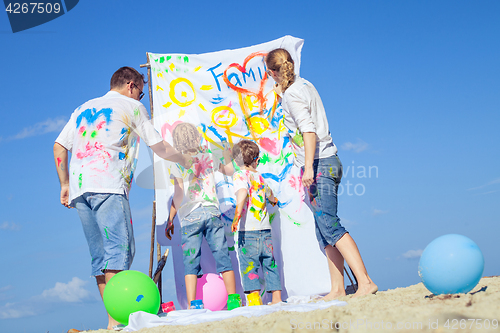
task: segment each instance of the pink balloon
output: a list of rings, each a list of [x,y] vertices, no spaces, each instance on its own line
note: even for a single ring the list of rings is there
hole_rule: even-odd
[[[218,275],[212,273],[208,273],[203,275],[202,277],[198,279],[197,284],[196,299],[203,299],[204,308],[213,311],[218,311],[222,310],[225,306],[228,298],[228,294],[226,289],[222,278]]]

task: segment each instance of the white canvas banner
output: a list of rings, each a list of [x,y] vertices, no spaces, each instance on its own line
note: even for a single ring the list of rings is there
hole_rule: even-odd
[[[296,74],[299,74],[302,39],[287,36],[270,42],[245,48],[202,54],[162,54],[148,53],[151,66],[154,115],[154,124],[165,140],[172,144],[172,130],[179,122],[189,122],[196,126],[202,134],[204,143],[209,145],[212,150],[222,150],[225,144],[233,145],[242,139],[254,140],[261,148],[259,169],[279,200],[278,207],[268,207],[271,221],[275,260],[280,270],[284,299],[290,296],[305,296],[330,292],[330,280],[326,259],[316,240],[314,218],[304,199],[306,194],[300,180],[300,169],[293,166],[293,154],[283,122],[283,111],[279,100],[273,90],[274,80],[267,76],[264,55],[276,48],[286,48],[294,58]],[[184,273],[179,222],[176,217],[174,238],[170,241],[164,235],[172,194],[170,175],[171,163],[154,156],[157,233],[160,244],[172,247],[177,298],[182,308],[186,308],[187,304],[184,282]],[[233,236],[230,229],[236,203],[231,178],[215,171],[217,191],[233,266],[237,281],[237,292],[243,295]],[[201,264],[204,273],[216,273],[215,261],[204,239]],[[265,291],[265,283],[260,269],[260,280]]]

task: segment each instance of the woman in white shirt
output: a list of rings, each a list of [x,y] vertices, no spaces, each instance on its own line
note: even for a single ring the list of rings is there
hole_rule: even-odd
[[[276,81],[275,91],[282,99],[282,105],[284,112],[284,125],[288,128],[288,133],[295,157],[294,164],[302,169],[302,184],[309,189],[309,198],[315,219],[316,235],[320,245],[324,248],[327,255],[332,287],[330,293],[325,296],[325,300],[335,299],[345,295],[344,282],[344,259],[351,268],[358,282],[358,290],[353,297],[375,293],[379,289],[369,277],[357,246],[353,239],[341,224],[337,214],[337,191],[342,175],[342,165],[337,155],[337,149],[331,137],[325,111],[320,97],[314,86],[306,80],[294,75],[294,63],[289,53],[284,49],[275,49],[266,56],[267,73]]]

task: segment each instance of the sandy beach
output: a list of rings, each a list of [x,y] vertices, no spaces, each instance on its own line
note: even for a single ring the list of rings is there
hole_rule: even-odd
[[[263,316],[248,318],[242,316],[225,320],[200,324],[183,326],[163,326],[139,330],[138,333],[215,332],[291,332],[297,330],[309,331],[364,332],[385,331],[430,332],[500,332],[500,276],[482,278],[477,286],[468,294],[445,295],[435,296],[426,289],[422,283],[403,288],[390,289],[376,294],[353,299],[350,295],[338,299],[349,303],[345,306],[333,306],[327,309],[301,313],[282,311]],[[88,332],[100,333],[111,332],[106,330],[90,331]]]

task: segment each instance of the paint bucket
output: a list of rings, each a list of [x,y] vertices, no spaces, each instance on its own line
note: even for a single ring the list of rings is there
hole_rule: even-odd
[[[253,306],[262,305],[262,301],[260,296],[258,292],[256,293],[251,293],[247,295],[248,305],[249,306]]]
[[[173,301],[169,301],[171,302],[162,303],[161,306],[163,312],[166,313],[173,311],[176,311],[175,306]]]
[[[242,303],[241,298],[239,294],[229,294],[228,297],[227,306],[227,310],[231,310],[242,306]]]
[[[204,309],[203,301],[200,298],[199,300],[195,300],[191,301],[190,308],[191,309]]]

